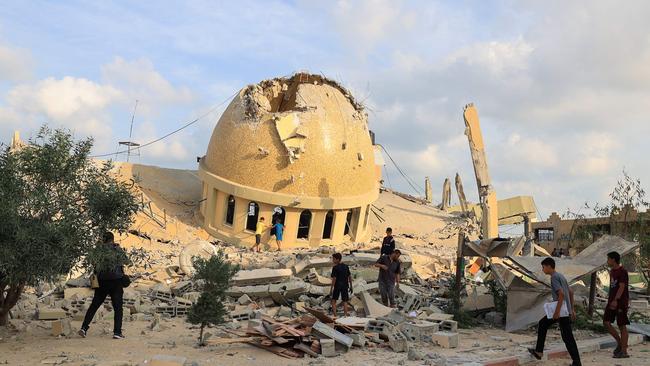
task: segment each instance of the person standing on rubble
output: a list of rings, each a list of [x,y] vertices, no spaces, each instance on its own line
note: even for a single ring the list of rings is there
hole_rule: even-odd
[[[380,251],[380,257],[384,255],[385,255],[389,256],[395,249],[395,241],[392,235],[392,228],[388,227],[386,230],[386,235],[383,239],[382,245]]]
[[[538,334],[536,348],[527,348],[532,356],[539,360],[542,358],[547,331],[550,326],[557,322],[559,323],[561,333],[561,337],[572,359],[572,366],[581,366],[581,361],[577,345],[572,332],[571,322],[576,320],[574,305],[573,291],[569,287],[567,280],[563,275],[555,270],[555,259],[548,257],[541,262],[543,272],[551,277],[551,292],[554,303],[549,303],[545,305],[545,311],[549,304],[549,309],[553,313],[544,316],[538,323]]]
[[[336,317],[337,301],[339,297],[341,298],[344,311],[344,316],[349,316],[348,308],[348,304],[352,290],[352,279],[350,269],[346,264],[342,263],[342,255],[339,253],[333,253],[332,258],[334,266],[332,267],[330,292],[332,311],[333,316]]]
[[[396,306],[395,297],[395,288],[399,288],[401,265],[399,258],[401,254],[401,250],[395,249],[388,255],[382,255],[374,266],[379,268],[378,284],[382,302],[385,306],[389,306],[393,308]]]
[[[255,244],[251,249],[253,252],[258,251],[256,252],[260,252],[260,248],[261,240],[263,233],[270,228],[269,226],[265,224],[265,219],[264,217],[260,217],[259,221],[257,223],[255,234]]]
[[[277,218],[273,226],[275,232],[277,248],[277,252],[281,251],[281,246],[283,238],[283,233],[285,229],[284,225],[281,223],[279,218]]]
[[[117,264],[111,268],[97,273],[97,278],[100,286],[95,290],[92,302],[86,313],[84,320],[78,334],[85,338],[91,322],[96,312],[103,304],[107,296],[110,296],[114,314],[113,339],[121,339],[125,338],[122,332],[123,304],[123,290],[125,274],[124,269],[122,264]],[[105,245],[109,251],[114,251],[112,258],[119,263],[124,263],[128,261],[126,253],[118,244],[114,242],[114,235],[110,232],[106,232],[103,237],[103,243],[98,245]]]
[[[627,313],[628,311],[629,295],[628,288],[629,279],[627,270],[620,264],[621,257],[618,252],[614,251],[607,254],[607,265],[611,268],[610,275],[610,282],[608,302],[603,318],[604,325],[608,331],[617,342],[617,346],[613,353],[613,358],[630,358],[627,352],[628,342],[628,331],[626,326],[630,324]],[[615,319],[620,331],[620,336],[612,325]]]

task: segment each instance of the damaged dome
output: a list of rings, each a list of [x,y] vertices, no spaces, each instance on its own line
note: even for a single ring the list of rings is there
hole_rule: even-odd
[[[362,105],[356,101],[348,91],[336,82],[319,75],[300,73],[287,78],[274,78],[243,88],[226,109],[219,120],[211,138],[204,162],[207,171],[231,182],[272,192],[290,193],[299,196],[334,197],[363,195],[377,188],[373,148],[368,128],[367,115]]]

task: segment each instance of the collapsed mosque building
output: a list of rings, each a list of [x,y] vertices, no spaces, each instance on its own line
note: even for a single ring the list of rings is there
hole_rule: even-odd
[[[199,173],[203,188],[203,200],[200,211],[205,229],[216,237],[240,244],[252,244],[255,240],[255,226],[261,216],[268,225],[276,219],[285,225],[284,245],[318,246],[322,243],[335,244],[347,241],[364,241],[370,238],[368,219],[370,204],[378,198],[381,175],[381,157],[368,126],[367,113],[349,92],[334,81],[315,74],[299,73],[287,78],[276,78],[243,88],[223,113],[214,130],[206,154],[199,162]],[[268,241],[270,233],[266,230],[262,242]]]

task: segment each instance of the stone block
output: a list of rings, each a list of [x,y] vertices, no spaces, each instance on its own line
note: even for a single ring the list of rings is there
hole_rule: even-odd
[[[329,257],[314,257],[305,259],[298,263],[293,267],[294,273],[298,275],[304,271],[308,270],[312,268],[318,268],[329,267],[333,265]]]
[[[186,281],[181,281],[171,285],[170,289],[172,293],[176,296],[182,296],[193,289],[193,283],[188,280],[184,280]]]
[[[59,308],[38,308],[37,313],[37,319],[40,320],[54,320],[59,319],[66,318],[67,316],[64,310]]]
[[[234,311],[230,313],[230,315],[233,320],[242,321],[248,321],[251,317],[251,311],[248,309],[241,309],[243,310]]]
[[[64,299],[73,300],[80,300],[85,299],[89,297],[94,297],[94,290],[90,288],[82,287],[75,287],[73,288],[68,288],[64,289]]]
[[[352,346],[353,342],[352,338],[317,320],[312,327],[312,333],[322,339],[332,339],[348,348]]]
[[[417,323],[404,323],[400,325],[401,332],[411,341],[420,342],[425,340],[432,339],[433,334],[439,331],[439,324],[431,322],[422,321]]]
[[[349,334],[350,338],[352,338],[354,347],[355,346],[362,347],[365,347],[367,340],[364,333],[362,332],[357,332],[355,333],[351,333]]]
[[[638,310],[646,310],[650,308],[647,300],[643,299],[639,300],[631,300],[629,306],[630,304],[630,308]]]
[[[244,294],[236,301],[241,305],[247,305],[251,303],[252,301],[250,297],[246,294]]]
[[[439,329],[442,331],[453,332],[457,332],[458,328],[458,324],[456,321],[452,320],[444,320],[440,322]]]
[[[168,355],[154,355],[147,365],[152,366],[183,366],[187,360],[185,357],[174,356]]]
[[[394,332],[388,336],[389,345],[393,351],[398,352],[407,352],[408,350],[408,342],[405,336],[399,332]]]
[[[440,346],[444,348],[457,348],[459,343],[459,334],[450,332],[443,331],[439,331],[432,335],[432,341]]]
[[[306,293],[311,285],[303,281],[291,281],[277,284],[273,284],[269,285],[269,294],[274,301],[279,304],[285,304],[287,299],[296,299],[302,294]]]
[[[232,286],[226,290],[226,295],[233,297],[239,297],[245,294],[252,298],[264,298],[269,296],[269,285],[255,285],[253,286]]]
[[[394,325],[384,320],[369,320],[366,327],[366,331],[372,333],[376,333],[385,337],[388,337],[388,335],[394,333]]]
[[[366,292],[362,292],[360,295],[362,300],[367,317],[379,317],[388,315],[392,310],[392,308],[385,306],[374,299],[370,294]]]
[[[54,336],[58,336],[62,335],[64,336],[68,336],[73,333],[72,332],[72,328],[71,324],[70,319],[66,318],[65,319],[61,319],[57,320],[51,322],[52,330],[52,335]]]
[[[335,346],[335,340],[333,339],[329,339],[325,338],[320,340],[321,352],[321,354],[325,357],[335,357],[337,354]]]
[[[270,269],[263,268],[259,269],[238,271],[232,280],[233,285],[238,286],[256,285],[265,284],[277,283],[288,280],[292,275],[293,273],[291,269]]]

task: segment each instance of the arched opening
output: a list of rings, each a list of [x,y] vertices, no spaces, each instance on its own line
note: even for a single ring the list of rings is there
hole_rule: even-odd
[[[297,238],[300,239],[308,239],[309,237],[309,233],[311,222],[312,215],[311,211],[307,210],[303,210],[300,215],[298,229]]]
[[[326,213],[322,237],[322,239],[331,239],[332,237],[332,232],[334,216],[334,211],[330,210]]]
[[[232,226],[234,222],[235,204],[235,200],[234,196],[230,195],[229,196],[227,202],[227,209],[225,219],[225,224],[228,225]]]
[[[259,214],[259,205],[255,202],[250,202],[248,208],[247,218],[246,225],[246,230],[255,232],[256,228]]]
[[[347,212],[345,227],[344,231],[344,235],[348,235],[350,231],[352,220],[352,212],[351,210]]]
[[[284,225],[285,219],[285,212],[284,208],[278,206],[274,208],[272,219],[272,224],[275,224],[277,220]]]
[[[279,222],[284,225],[285,217],[285,212],[284,208],[278,206],[274,208],[271,223],[273,225],[277,222]],[[271,229],[270,234],[271,235],[275,235],[275,229],[274,225]]]

